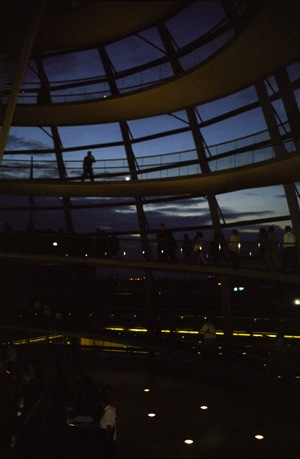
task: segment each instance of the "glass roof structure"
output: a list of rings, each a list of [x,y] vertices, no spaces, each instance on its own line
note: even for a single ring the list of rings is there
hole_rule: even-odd
[[[66,232],[90,233],[100,229],[121,234],[152,234],[163,220],[181,239],[183,232],[204,228],[210,234],[240,225],[251,238],[258,226],[271,223],[279,226],[289,223],[300,236],[298,183],[299,101],[300,71],[298,29],[299,8],[293,1],[283,8],[281,1],[201,1],[135,2],[36,2],[22,12],[27,21],[17,20],[23,2],[16,2],[15,9],[7,4],[7,20],[11,26],[1,48],[2,151],[1,178],[1,224],[8,223],[15,229],[24,230],[29,224],[40,230],[63,228]],[[95,181],[81,184],[82,162],[87,150],[93,151]],[[238,182],[226,173],[236,171],[242,174]],[[189,178],[197,179],[193,185],[178,183]],[[269,164],[278,162],[277,169],[273,171]],[[203,177],[211,186],[200,184]]]
[[[36,357],[48,366],[47,351],[56,364],[79,365],[93,368],[102,385],[106,363],[111,374],[127,383],[122,388],[127,395],[120,420],[121,457],[172,457],[191,457],[185,442],[194,442],[199,451],[221,458],[225,450],[247,457],[274,457],[274,451],[297,450],[296,419],[299,411],[295,399],[299,377],[299,278],[300,211],[299,207],[300,159],[300,2],[292,0],[109,0],[2,0],[0,22],[0,197],[1,327],[0,377],[9,359],[3,356],[12,345],[20,345],[26,360]],[[55,435],[47,431],[45,452],[53,442],[53,457],[57,458],[57,421],[51,424],[52,408],[42,424],[45,431],[54,424]],[[260,230],[275,229],[270,259],[262,256]],[[284,226],[290,225],[295,238],[293,256],[282,256]],[[213,318],[217,346],[208,346],[203,322]],[[232,257],[228,244],[231,231],[239,232],[238,250]],[[169,247],[159,245],[158,231],[162,223],[167,229]],[[147,423],[157,413],[157,441]],[[90,151],[95,160],[86,176],[84,161]],[[7,442],[12,450],[18,442],[8,426]],[[186,257],[182,245],[190,237],[190,252]],[[135,422],[138,426],[138,435],[127,432]],[[195,245],[197,232],[204,233],[196,250]],[[35,431],[26,435],[39,445]],[[194,424],[192,435],[184,427]],[[181,416],[187,406],[187,423]],[[208,423],[204,413],[213,414]],[[62,454],[69,450],[62,442]],[[141,372],[147,358],[149,365]]]

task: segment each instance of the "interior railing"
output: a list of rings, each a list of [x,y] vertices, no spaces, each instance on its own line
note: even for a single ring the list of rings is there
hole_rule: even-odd
[[[210,59],[217,53],[228,45],[236,35],[236,31],[233,30],[230,18],[224,18],[210,30],[190,43],[184,46],[176,51],[178,59],[184,72],[189,71],[195,67],[201,65]],[[93,78],[78,79],[61,81],[53,81],[49,82],[49,92],[52,103],[68,103],[93,100],[113,96],[106,75],[100,75]],[[139,90],[165,81],[174,77],[168,56],[164,56],[147,63],[115,73],[115,80],[120,94],[124,94]],[[24,81],[19,97],[18,104],[36,104],[38,100],[38,95],[40,88],[40,81],[35,82]],[[249,3],[242,0],[236,4],[236,8],[239,13],[240,19],[240,23],[245,27],[255,12],[257,8],[261,6],[258,2],[249,9]],[[143,36],[136,35],[143,40]]]
[[[8,225],[0,234],[0,251],[7,253],[20,253],[38,255],[46,255],[68,257],[96,258],[143,261],[150,258],[146,255],[151,254],[151,259],[157,262],[160,258],[155,233],[148,236],[149,248],[149,254],[146,254],[142,248],[140,234],[133,237],[117,237],[115,233],[110,233],[99,230],[92,234],[68,234],[63,231],[36,231],[30,227],[25,231],[13,231]],[[270,269],[265,254],[266,248],[262,254],[261,244],[257,235],[248,236],[246,228],[240,231],[239,258],[241,267],[248,267]],[[168,252],[165,257],[165,261],[180,263],[197,263],[197,258],[192,250],[189,261],[182,251],[184,230],[181,237],[174,237],[171,244],[167,248]],[[232,264],[228,255],[228,240],[222,239],[219,245],[220,264],[231,266]],[[210,250],[211,237],[204,231],[204,239],[202,251],[207,264],[215,264]],[[281,264],[280,262],[283,251],[283,239],[278,235],[278,242],[274,244],[274,250],[279,265],[272,267],[279,269]],[[299,253],[299,244],[294,245]]]
[[[136,157],[137,171],[130,171],[126,158],[110,159],[98,159],[96,153],[96,162],[93,168],[96,181],[122,181],[131,179],[131,173],[137,174],[139,179],[143,180],[152,179],[165,179],[173,177],[181,177],[201,174],[200,162],[196,150],[192,149],[157,155]],[[267,131],[261,131],[253,135],[206,147],[206,154],[211,172],[222,171],[253,164],[275,158],[275,150],[281,149],[283,155],[295,152],[295,143],[288,133],[283,136],[281,145],[272,145]],[[43,150],[40,154],[30,155],[30,151],[20,154],[16,151],[16,155],[11,152],[6,152],[0,170],[0,179],[27,180],[41,179],[52,180],[59,180],[59,173],[58,166],[53,153],[53,159],[44,160]],[[64,160],[68,180],[80,180],[82,172],[82,166],[83,156],[87,153],[77,150],[83,155],[81,159]],[[47,157],[52,155],[47,150]]]

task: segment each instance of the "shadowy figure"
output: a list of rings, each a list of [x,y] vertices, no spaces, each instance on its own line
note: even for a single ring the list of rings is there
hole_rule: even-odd
[[[279,269],[280,265],[280,263],[278,255],[278,238],[276,233],[275,232],[274,226],[269,226],[268,231],[268,249],[267,253],[268,259],[268,265],[270,269]]]
[[[177,244],[173,235],[171,231],[169,233],[169,237],[167,240],[166,254],[167,260],[169,260],[172,262],[176,262],[177,260],[176,254]]]
[[[110,400],[111,394],[103,395],[100,401],[100,407],[103,411],[99,422],[100,428],[100,443],[101,452],[106,459],[112,459],[115,454],[115,442],[116,420],[116,408],[112,405]]]
[[[160,262],[164,262],[167,261],[168,251],[168,247],[170,235],[169,229],[168,231],[163,223],[161,223],[158,231],[156,235],[157,248],[158,252],[158,257]]]
[[[211,353],[214,351],[216,340],[216,330],[214,325],[211,320],[212,319],[207,319],[207,320],[204,324],[200,330],[200,333],[204,334],[203,335],[203,343],[204,347],[207,352]]]
[[[119,258],[119,254],[120,246],[119,240],[114,232],[108,237],[108,253],[110,258]]]
[[[15,427],[15,412],[17,411],[16,402],[16,397],[15,380],[7,369],[4,352],[2,348],[0,351],[0,457],[4,459],[5,458],[11,457],[11,440]]]
[[[212,264],[216,265],[220,265],[222,261],[223,256],[224,246],[221,236],[219,233],[215,233],[214,236],[213,240],[210,241],[209,246],[209,257]]]
[[[95,385],[85,370],[80,369],[78,372],[78,379],[75,385],[77,390],[77,393],[75,399],[74,416],[90,416],[94,417],[97,412],[97,389]]]
[[[108,257],[109,255],[109,236],[106,231],[102,230],[98,228],[96,232],[95,243],[95,251],[96,257],[103,258]]]
[[[268,264],[269,257],[268,254],[269,246],[268,233],[266,229],[264,228],[259,228],[259,233],[257,237],[258,257],[258,259],[260,263],[263,267],[268,269],[269,265]]]
[[[94,181],[93,165],[96,161],[91,151],[88,151],[88,152],[84,159],[83,164],[83,172],[81,178],[82,183],[85,179],[89,177],[91,181]]]
[[[205,242],[204,237],[202,232],[198,231],[194,239],[193,243],[194,259],[194,263],[202,265],[206,265],[207,263],[205,255]]]
[[[228,244],[228,256],[234,267],[240,267],[240,262],[239,258],[240,250],[240,238],[237,229],[233,229],[231,233],[230,238]]]
[[[193,246],[192,240],[190,238],[188,234],[184,234],[184,236],[181,249],[182,249],[182,252],[183,262],[187,263],[191,263],[192,260]]]
[[[295,235],[294,235],[290,226],[286,226],[285,231],[283,236],[282,255],[282,268],[284,272],[288,272],[289,269],[296,273],[298,272],[297,248]]]

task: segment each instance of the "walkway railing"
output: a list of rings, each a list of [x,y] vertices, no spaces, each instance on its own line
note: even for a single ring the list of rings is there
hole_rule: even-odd
[[[182,249],[183,239],[174,239],[171,245],[167,247],[162,257],[159,252],[155,235],[149,235],[149,253],[147,254],[143,251],[140,237],[126,237],[118,238],[115,233],[109,233],[102,231],[86,235],[80,234],[68,235],[61,231],[39,232],[28,231],[16,232],[8,229],[0,234],[0,251],[8,253],[20,253],[38,255],[91,258],[142,261],[148,260],[170,262],[168,263],[202,264],[233,267],[235,265],[228,253],[228,241],[224,240],[219,246],[217,256],[213,256],[210,249],[210,239],[205,240],[202,249],[203,257],[197,258],[193,251],[187,258]],[[239,244],[238,267],[279,270],[282,266],[283,242],[273,244],[272,249],[263,247],[257,239],[245,240],[241,237],[241,243]],[[296,250],[298,258],[300,253],[300,244],[296,244]],[[289,271],[294,267],[288,266]]]
[[[197,67],[210,59],[228,45],[236,35],[236,31],[232,28],[232,21],[227,17],[222,17],[222,19],[203,34],[203,30],[200,26],[198,31],[199,35],[191,42],[184,45],[176,51],[178,60],[182,66],[183,72],[189,71],[195,67]],[[106,75],[100,75],[95,77],[60,81],[50,81],[48,89],[49,93],[48,102],[50,98],[52,103],[69,103],[93,100],[114,96],[111,92],[109,83]],[[162,57],[157,58],[149,62],[124,70],[116,71],[115,78],[119,94],[127,94],[136,90],[143,89],[168,80],[175,77],[171,65],[163,50],[161,50]],[[39,102],[41,86],[39,81],[35,82],[25,81],[17,103],[22,104],[35,104]],[[244,28],[254,15],[257,8],[252,6],[250,9],[249,4],[244,0],[239,0],[236,4],[236,8],[240,23]],[[133,38],[150,42],[143,35],[136,33]]]
[[[92,151],[96,159],[94,167],[95,181],[116,181],[130,180],[133,173],[141,180],[152,179],[165,179],[173,177],[182,177],[200,174],[201,170],[199,158],[195,149],[148,156],[136,157],[136,171],[130,171],[127,158],[109,159],[98,159],[97,149]],[[282,155],[295,152],[295,142],[290,138],[284,138],[280,145],[272,145],[267,131],[262,131],[253,135],[206,147],[206,156],[211,172],[215,172],[253,164],[274,158],[276,149],[282,150]],[[54,158],[50,160],[44,160],[45,154],[41,153],[29,158],[30,152],[21,154],[15,151],[16,156],[8,151],[4,157],[0,171],[0,179],[26,180],[41,179],[54,180],[59,179],[59,171],[54,152],[46,154]],[[64,160],[68,180],[80,180],[82,169],[82,159]],[[81,153],[82,157],[86,154],[86,151]],[[25,159],[21,159],[24,154]]]
[[[49,98],[52,103],[70,103],[97,100],[104,98],[113,96],[106,75],[100,75],[96,77],[75,80],[55,81],[49,83]],[[115,79],[118,86],[118,90],[120,94],[126,94],[164,82],[174,77],[172,69],[167,59],[164,57],[140,66],[117,73]],[[183,71],[188,71],[210,59],[233,39],[234,33],[228,24],[220,24],[213,33],[211,31],[196,41],[197,49],[191,49],[192,45],[188,46],[178,52]],[[18,104],[35,104],[39,102],[39,95],[42,85],[38,82],[24,82],[18,100]]]

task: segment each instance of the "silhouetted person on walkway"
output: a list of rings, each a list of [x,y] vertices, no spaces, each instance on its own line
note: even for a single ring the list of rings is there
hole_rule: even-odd
[[[223,252],[224,250],[222,238],[220,234],[216,233],[215,233],[212,241],[210,241],[209,246],[209,257],[213,265],[220,265],[223,257]]]
[[[188,234],[184,234],[184,238],[182,244],[182,248],[181,246],[183,261],[186,263],[191,263],[192,260],[193,246],[192,240],[190,238]]]
[[[88,151],[88,152],[83,162],[83,172],[81,178],[82,183],[85,179],[89,177],[91,181],[94,181],[93,164],[96,161],[91,151]]]
[[[113,232],[108,238],[108,249],[109,257],[112,258],[119,258],[119,254],[120,246],[119,240],[115,234]]]
[[[269,247],[268,233],[266,229],[265,228],[261,228],[260,227],[259,232],[257,239],[258,251],[258,258],[260,263],[263,267],[268,269],[269,267],[268,263],[269,257],[268,253]]]
[[[166,257],[167,255],[167,260],[169,260],[172,262],[176,262],[177,260],[176,254],[177,244],[173,235],[171,231],[169,233],[169,239],[168,237],[166,252],[167,250]]]
[[[170,231],[166,229],[164,224],[162,222],[158,231],[156,235],[157,248],[158,252],[158,257],[160,262],[163,262],[167,261],[168,252],[168,248],[170,237]]]
[[[201,265],[206,265],[207,263],[205,255],[205,242],[204,237],[202,232],[198,231],[197,232],[193,242],[194,260],[195,263]]]
[[[235,268],[240,266],[239,254],[240,252],[240,238],[237,229],[233,229],[231,233],[230,238],[228,244],[228,252],[229,258]]]
[[[278,269],[280,264],[278,256],[278,240],[277,235],[275,232],[274,226],[269,226],[268,231],[268,250],[267,254],[268,258],[268,267],[272,269]]]
[[[297,248],[295,235],[294,235],[290,226],[285,226],[285,232],[283,237],[282,254],[282,268],[284,272],[287,272],[290,266],[295,273],[298,272]]]

